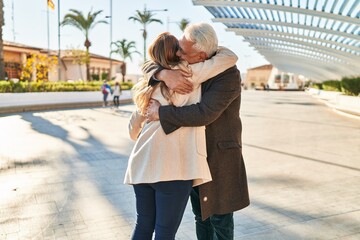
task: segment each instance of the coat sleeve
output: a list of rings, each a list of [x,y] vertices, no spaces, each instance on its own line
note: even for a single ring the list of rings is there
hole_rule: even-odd
[[[200,103],[181,107],[176,107],[171,105],[165,106],[161,106],[159,109],[159,116],[161,125],[165,133],[168,134],[184,126],[199,126],[208,125],[217,119],[222,113],[241,93],[241,83],[239,71],[237,70],[236,65],[222,73],[205,83],[210,85],[203,92]]]
[[[219,74],[223,72],[227,69],[235,65],[238,58],[235,53],[233,53],[230,49],[223,47],[219,47],[216,53],[212,58],[208,59],[203,62],[196,63],[190,65],[193,74],[191,78],[193,82],[197,83],[201,84],[200,83],[204,82],[209,79],[214,77]]]
[[[150,85],[152,86],[160,82],[152,77],[158,72],[164,69],[163,68],[163,67],[154,62],[149,60],[150,61],[145,62],[142,67],[143,78],[147,81],[148,81],[148,85]]]
[[[138,113],[138,111],[134,111],[131,116],[130,119],[128,127],[129,134],[131,139],[135,141],[138,137],[141,132],[142,129],[146,118]]]

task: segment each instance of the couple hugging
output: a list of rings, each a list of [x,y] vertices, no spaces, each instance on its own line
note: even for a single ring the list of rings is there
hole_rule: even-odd
[[[131,116],[129,127],[130,137],[136,142],[130,156],[124,182],[133,186],[136,198],[137,222],[131,238],[135,240],[151,240],[154,231],[156,239],[174,239],[190,195],[193,212],[195,216],[197,238],[206,240],[217,239],[233,239],[234,231],[233,212],[249,205],[249,199],[245,167],[242,155],[241,136],[242,127],[239,114],[241,95],[241,81],[239,72],[235,65],[238,57],[227,48],[219,47],[216,34],[211,25],[205,23],[189,24],[180,40],[166,32],[159,35],[148,49],[151,60],[143,65],[144,78],[133,87],[133,99],[137,109]]]

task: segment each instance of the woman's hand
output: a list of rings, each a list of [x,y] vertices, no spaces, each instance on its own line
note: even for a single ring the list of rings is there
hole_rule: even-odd
[[[149,102],[149,104],[146,111],[146,119],[147,123],[154,121],[158,121],[159,119],[159,108],[161,105],[158,100],[151,99]]]

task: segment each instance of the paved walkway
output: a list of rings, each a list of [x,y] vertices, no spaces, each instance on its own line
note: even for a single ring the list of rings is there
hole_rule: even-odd
[[[77,109],[26,112],[0,115],[0,239],[45,239],[128,240],[135,222],[134,196],[131,187],[122,184],[128,157],[133,145],[127,134],[127,121],[134,108],[133,104],[124,104],[118,109],[92,107]],[[251,203],[249,207],[235,213],[235,239],[258,240],[336,239],[351,240],[360,239],[360,121],[337,114],[304,92],[268,92],[244,91],[241,112],[243,123],[243,150],[248,174]],[[195,236],[192,212],[189,205],[177,235],[178,240],[194,240]]]
[[[61,109],[65,108],[88,107],[102,106],[103,102],[102,99],[103,95],[99,92],[47,92],[43,93],[0,93],[0,113],[9,113],[31,111],[42,110]],[[125,90],[120,97],[120,103],[127,103],[131,102],[131,93],[129,90]],[[108,103],[112,105],[112,97],[110,94],[108,97]]]

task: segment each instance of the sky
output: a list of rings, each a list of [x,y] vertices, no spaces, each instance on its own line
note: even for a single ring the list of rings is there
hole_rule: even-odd
[[[193,5],[192,0],[133,0],[129,1],[123,0],[61,0],[60,5],[60,22],[70,9],[75,9],[81,11],[85,16],[90,10],[94,11],[103,10],[103,13],[98,16],[97,20],[108,20],[104,17],[110,16],[110,2],[112,1],[113,10],[112,13],[113,24],[112,31],[112,41],[125,39],[129,41],[135,41],[137,50],[141,53],[143,53],[142,25],[127,18],[134,16],[137,10],[143,10],[145,6],[149,10],[160,10],[167,9],[167,11],[154,11],[154,18],[160,19],[164,24],[154,23],[148,25],[147,47],[151,43],[156,36],[164,31],[168,31],[177,37],[181,37],[182,33],[176,22],[184,18],[188,19],[191,23],[202,22],[210,23],[214,28],[217,33],[219,41],[219,45],[226,46],[235,52],[239,58],[237,65],[242,73],[246,72],[246,69],[269,63],[264,58],[245,42],[241,36],[237,36],[234,32],[229,32],[225,31],[226,27],[223,23],[215,23],[212,21],[213,17],[203,6],[197,6]],[[58,0],[53,0],[55,6],[55,10],[49,10],[49,21],[47,21],[47,0],[4,0],[5,24],[3,31],[3,40],[8,41],[15,42],[35,47],[47,49],[49,44],[49,48],[53,50],[58,50]],[[97,54],[108,57],[110,50],[110,24],[98,24],[91,30],[89,38],[92,44],[90,48],[91,53]],[[68,49],[72,48],[81,49],[85,49],[83,45],[85,39],[82,33],[76,28],[69,26],[65,26],[61,28],[61,49]],[[140,74],[140,69],[143,59],[143,55],[133,54],[133,61],[127,60],[127,74]],[[120,56],[112,54],[112,58],[121,60]],[[48,35],[48,22],[50,31]]]

